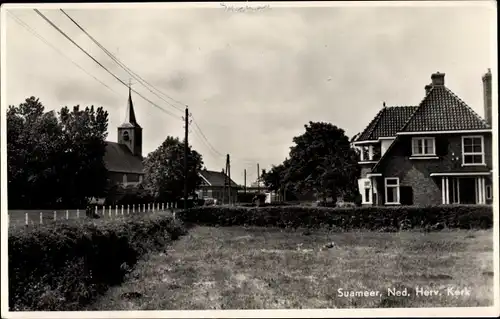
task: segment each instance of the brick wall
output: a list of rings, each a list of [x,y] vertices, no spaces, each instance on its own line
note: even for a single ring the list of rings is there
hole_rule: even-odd
[[[378,179],[378,183],[379,203],[385,203],[385,190],[384,177],[399,177],[401,192],[401,197],[403,200],[403,191],[412,192],[413,205],[437,205],[442,203],[441,192],[441,178],[437,177],[430,177],[430,173],[449,172],[489,172],[492,168],[492,143],[491,134],[484,134],[485,160],[487,166],[462,166],[462,135],[449,134],[451,135],[441,135],[435,136],[436,140],[436,153],[439,159],[410,159],[411,153],[411,136],[400,137],[391,150],[391,154],[384,161],[379,170],[383,177]],[[486,179],[486,185],[491,185],[491,178]],[[458,162],[452,159],[458,157]],[[486,202],[491,204],[491,199]]]

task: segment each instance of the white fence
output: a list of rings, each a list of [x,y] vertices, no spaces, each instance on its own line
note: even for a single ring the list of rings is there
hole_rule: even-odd
[[[21,224],[21,218],[24,217],[24,225],[43,224],[52,221],[75,219],[85,218],[88,213],[85,209],[78,209],[74,210],[62,210],[50,212],[46,210],[38,212],[34,210],[29,211],[9,212],[9,224]],[[177,210],[177,203],[150,203],[148,204],[116,205],[100,206],[95,206],[92,210],[92,214],[97,215],[102,218],[112,218],[114,217],[140,213],[152,213],[157,212],[172,211],[174,217],[175,219],[175,210]]]

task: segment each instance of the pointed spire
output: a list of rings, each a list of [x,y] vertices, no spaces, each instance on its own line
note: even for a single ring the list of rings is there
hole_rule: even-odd
[[[129,90],[129,92],[127,106],[125,117],[124,124],[130,124],[134,126],[138,126],[138,124],[136,120],[135,113],[131,96],[131,82],[129,79],[129,86],[128,84]]]

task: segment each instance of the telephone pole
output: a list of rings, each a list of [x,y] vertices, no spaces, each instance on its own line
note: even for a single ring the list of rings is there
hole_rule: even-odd
[[[259,163],[257,163],[257,181],[258,193],[260,193],[260,172]]]
[[[228,190],[228,204],[231,205],[232,203],[232,197],[231,180],[230,161],[230,156],[231,155],[227,154],[226,161],[227,180]]]
[[[185,211],[187,209],[188,193],[188,142],[189,120],[189,116],[188,107],[186,104],[185,113],[185,129],[184,150],[184,207]]]
[[[246,175],[246,169],[244,169],[244,192],[246,195],[246,177],[247,173]]]

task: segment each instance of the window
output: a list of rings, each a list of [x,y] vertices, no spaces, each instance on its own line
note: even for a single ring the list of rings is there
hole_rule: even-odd
[[[463,165],[484,165],[484,141],[482,136],[471,136],[465,137],[465,135],[462,139],[462,161]]]
[[[385,203],[388,204],[400,204],[400,195],[399,178],[385,178]]]
[[[491,200],[492,198],[492,185],[486,185],[485,189],[486,191],[486,198],[487,200]]]
[[[371,204],[372,202],[371,182],[369,179],[365,179],[363,182],[363,186],[362,201],[363,204]]]
[[[361,161],[368,161],[369,159],[369,148],[367,146],[363,146],[361,149]]]
[[[417,156],[431,155],[435,155],[435,138],[431,137],[420,137],[416,138],[412,138],[412,155]]]
[[[139,175],[139,183],[142,183],[143,181],[143,176],[141,175]]]
[[[123,174],[123,178],[122,176],[123,180],[123,184],[127,184],[127,174]]]
[[[208,189],[204,188],[202,190],[202,196],[203,198],[208,197]]]

